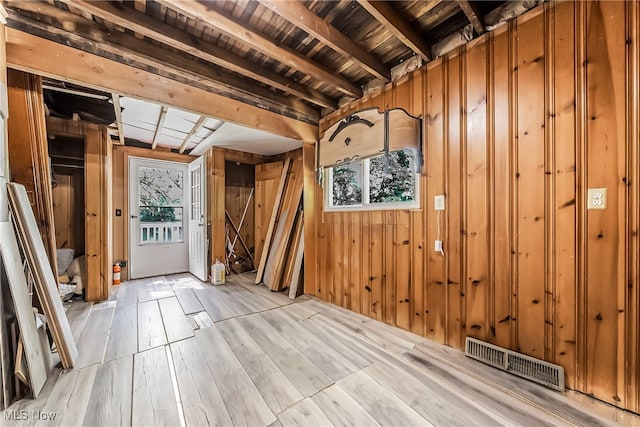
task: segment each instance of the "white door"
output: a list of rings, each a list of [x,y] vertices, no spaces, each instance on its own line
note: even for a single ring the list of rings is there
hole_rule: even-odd
[[[188,236],[189,224],[185,214],[188,207],[188,164],[131,157],[129,161],[129,232],[130,250],[129,271],[131,279],[176,273],[188,271]]]
[[[190,191],[189,192],[189,271],[201,280],[207,281],[207,254],[206,191],[206,174],[205,157],[201,156],[189,164],[188,169]]]

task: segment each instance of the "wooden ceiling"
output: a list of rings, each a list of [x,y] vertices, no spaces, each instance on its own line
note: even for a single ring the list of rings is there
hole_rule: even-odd
[[[499,1],[396,1],[350,0],[328,1],[245,0],[219,1],[175,0],[94,1],[62,0],[38,1],[15,0],[5,2],[9,15],[9,27],[111,59],[254,106],[311,124],[316,124],[321,116],[337,108],[340,100],[362,97],[364,85],[372,80],[391,81],[391,68],[417,55],[425,62],[432,59],[431,44],[472,23],[475,36],[484,32],[483,16],[505,2]]]

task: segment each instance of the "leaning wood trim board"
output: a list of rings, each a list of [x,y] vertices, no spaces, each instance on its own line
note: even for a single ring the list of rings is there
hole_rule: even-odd
[[[39,234],[35,218],[24,186],[16,183],[8,183],[10,209],[14,215],[17,233],[23,244],[29,267],[35,280],[36,288],[45,315],[50,326],[54,341],[59,351],[62,364],[65,369],[73,368],[78,355],[74,339],[61,301],[58,293],[57,284],[50,266],[42,240]]]
[[[279,217],[278,225],[275,231],[273,238],[273,246],[272,250],[268,252],[267,260],[265,266],[265,273],[263,277],[263,281],[267,286],[271,286],[273,282],[273,271],[276,266],[276,253],[278,249],[278,245],[282,239],[282,235],[284,231],[284,225],[288,218],[289,213],[287,211],[282,213]]]
[[[299,209],[295,225],[291,238],[290,244],[285,261],[284,271],[282,283],[282,288],[289,288],[290,292],[292,287],[297,288],[297,282],[294,281],[294,271],[296,267],[297,257],[302,254],[300,246],[303,245],[302,239],[303,231],[303,211]],[[288,293],[291,297],[291,292]]]
[[[26,357],[29,383],[35,399],[38,396],[47,378],[47,372],[38,335],[30,297],[28,293],[28,287],[21,260],[17,242],[10,222],[1,222],[0,227],[0,250],[3,263],[9,283],[23,344],[23,353]]]
[[[304,233],[301,233],[299,240],[298,247],[296,253],[291,281],[289,287],[289,298],[294,299],[297,297],[299,285],[300,285],[300,276],[302,268],[303,263],[304,247]]]
[[[261,284],[269,252],[280,205],[282,201],[284,188],[287,178],[287,176],[291,159],[287,158],[283,167],[280,180],[278,187],[270,221],[268,227],[260,260],[256,277],[256,284]]]

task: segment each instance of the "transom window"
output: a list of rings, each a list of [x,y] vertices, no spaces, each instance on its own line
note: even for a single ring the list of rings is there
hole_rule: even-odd
[[[416,171],[416,161],[417,151],[412,149],[391,151],[388,155],[381,155],[328,168],[327,173],[327,178],[325,206],[327,210],[366,210],[389,209],[410,209],[419,207],[419,175]]]

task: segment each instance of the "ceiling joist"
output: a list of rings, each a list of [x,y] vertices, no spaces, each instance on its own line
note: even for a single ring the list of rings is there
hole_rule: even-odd
[[[160,135],[161,131],[164,126],[164,124],[168,110],[168,107],[163,105],[161,108],[160,114],[157,121],[154,133],[152,140],[152,149],[156,149],[156,148],[158,144],[158,136]]]
[[[200,117],[186,136],[183,141],[178,150],[180,154],[183,154],[186,148],[193,137],[202,127],[207,120],[207,116],[200,116]]]
[[[431,50],[429,44],[423,40],[421,36],[412,27],[388,1],[366,0],[358,0],[359,4],[382,25],[386,28],[404,44],[420,56],[425,61],[430,61],[431,57]]]
[[[337,75],[336,71],[324,67],[316,63],[304,55],[275,43],[267,38],[211,8],[207,4],[191,0],[156,0],[161,4],[192,19],[199,21],[206,26],[221,32],[230,37],[294,69],[334,87],[347,95],[358,98],[362,96],[362,91],[360,87],[346,78]]]
[[[385,81],[390,81],[390,70],[380,60],[356,44],[348,37],[340,32],[334,27],[309,10],[302,2],[293,0],[258,0],[265,6],[280,16],[322,42],[337,52],[349,57],[361,66],[372,75]]]
[[[217,128],[212,130],[211,133],[200,142],[194,148],[189,154],[196,156],[203,155],[209,147],[213,146],[214,140],[217,136],[216,134],[225,124],[225,122],[221,122]]]
[[[210,62],[283,91],[299,97],[319,106],[334,109],[338,108],[335,100],[310,88],[269,70],[258,66],[254,63],[216,45],[202,41],[198,42],[197,47],[193,42],[193,37],[187,33],[165,24],[131,8],[124,7],[118,3],[99,1],[62,0],[78,9],[110,22],[118,22],[135,32],[206,61]]]
[[[472,25],[477,34],[480,35],[485,32],[485,28],[483,22],[484,18],[477,4],[468,0],[457,0],[458,4]]]

